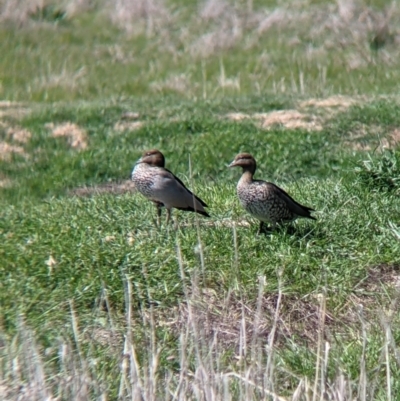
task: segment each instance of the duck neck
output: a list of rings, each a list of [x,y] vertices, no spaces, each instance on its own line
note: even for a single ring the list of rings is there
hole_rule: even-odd
[[[243,167],[241,179],[240,178],[241,183],[250,183],[253,181],[254,169],[251,167]]]

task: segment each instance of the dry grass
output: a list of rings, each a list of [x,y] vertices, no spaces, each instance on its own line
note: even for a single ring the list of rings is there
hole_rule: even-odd
[[[387,149],[393,149],[397,147],[400,141],[400,129],[394,128],[389,131],[382,126],[370,124],[369,125],[363,124],[359,124],[353,131],[349,133],[350,140],[343,141],[345,146],[358,151],[367,151],[382,152]]]
[[[171,91],[182,94],[189,94],[191,88],[190,77],[185,74],[181,74],[177,75],[170,75],[165,79],[161,81],[157,81],[150,83],[150,89],[156,92]]]
[[[20,25],[27,23],[30,19],[32,14],[38,9],[43,8],[44,4],[44,0],[34,0],[30,1],[24,0],[2,0],[0,3],[0,19],[3,21],[10,21],[18,23]]]
[[[262,129],[269,129],[280,126],[290,129],[300,129],[314,131],[318,131],[322,129],[322,126],[318,118],[312,114],[305,114],[295,110],[281,110],[277,111],[273,111],[268,113],[256,113],[252,115],[248,115],[243,113],[231,113],[227,114],[227,118],[235,121],[239,121],[245,119],[254,119]]]
[[[31,132],[29,130],[14,126],[15,127],[7,127],[6,132],[6,136],[7,138],[13,140],[11,141],[17,142],[21,144],[25,144],[28,143],[32,136]]]
[[[202,285],[202,272],[207,267],[202,264],[198,269],[187,269],[177,236],[176,251],[183,295],[182,302],[174,308],[156,307],[151,301],[151,294],[130,276],[123,274],[125,302],[125,313],[114,310],[104,288],[96,301],[90,315],[80,316],[72,301],[69,302],[69,323],[65,324],[58,337],[48,341],[45,349],[38,339],[41,334],[36,333],[27,326],[22,315],[18,317],[15,335],[11,337],[4,335],[0,327],[0,354],[3,362],[0,371],[0,398],[6,400],[34,401],[68,399],[79,401],[90,399],[110,399],[110,387],[120,400],[149,401],[160,399],[173,399],[183,401],[197,399],[207,401],[233,399],[241,401],[268,399],[283,401],[329,400],[333,401],[374,399],[375,382],[381,369],[387,368],[387,378],[391,380],[391,372],[385,363],[396,359],[398,353],[391,331],[400,296],[388,297],[390,304],[387,312],[382,313],[373,302],[384,286],[386,292],[399,287],[399,265],[380,265],[371,268],[367,277],[355,287],[354,294],[340,311],[328,309],[329,298],[324,287],[320,287],[317,292],[300,297],[292,293],[285,293],[282,272],[278,272],[278,290],[268,292],[266,277],[258,277],[258,292],[245,298],[238,288],[222,295],[219,290]],[[341,369],[341,362],[334,353],[343,338],[350,338],[358,344],[363,343],[363,353],[360,358],[360,372],[352,372],[352,380]],[[307,356],[314,361],[315,376],[312,380],[287,370],[278,353],[290,350],[295,353],[307,351]],[[366,372],[366,346],[369,331],[381,334],[382,354],[378,369]],[[57,260],[50,254],[46,262],[49,269],[57,268]],[[113,371],[105,377],[104,368],[99,362],[107,360]],[[114,235],[105,235],[102,241],[111,243],[117,240]],[[385,317],[382,321],[383,332],[377,330],[379,315]],[[135,233],[129,233],[127,241],[135,241]],[[141,273],[145,278],[149,273],[143,264]],[[237,241],[234,229],[234,249],[238,254]],[[139,307],[133,303],[138,296],[140,300]],[[336,372],[333,378],[328,373],[328,369]],[[205,260],[199,247],[200,260]]]
[[[345,96],[340,96],[336,95],[325,98],[315,98],[300,102],[299,105],[300,108],[322,108],[326,109],[326,108],[335,110],[339,111],[343,111],[356,104],[360,104],[361,98]]]
[[[0,159],[8,162],[12,160],[12,158],[13,154],[17,154],[26,157],[28,156],[22,147],[14,145],[12,145],[6,142],[0,142]]]
[[[117,195],[127,193],[134,193],[136,190],[134,184],[131,180],[127,180],[120,182],[112,182],[89,187],[87,186],[74,189],[70,192],[71,195],[78,196],[93,196],[101,194],[108,193]]]
[[[35,22],[35,17],[41,13],[45,13],[46,7],[54,7],[65,12],[66,17],[70,18],[78,14],[91,8],[91,2],[86,0],[9,0],[0,0],[0,21],[16,23],[20,26]]]
[[[61,71],[54,71],[53,67],[49,64],[46,69],[40,76],[34,79],[32,84],[36,88],[40,90],[44,89],[63,88],[77,88],[84,84],[87,74],[86,68],[87,67],[83,66],[78,69],[74,71],[69,70],[69,69],[66,65],[62,66]]]
[[[338,96],[337,95],[324,98],[314,98],[298,102],[297,109],[272,111],[268,113],[261,113],[247,114],[239,112],[228,113],[226,117],[234,121],[240,121],[244,119],[253,119],[262,129],[269,129],[278,126],[282,126],[289,129],[302,129],[310,131],[320,131],[326,122],[330,119],[337,113],[345,111],[353,105],[359,104],[364,100],[360,97]]]
[[[367,294],[379,293],[383,285],[384,287],[400,290],[400,265],[392,264],[380,264],[372,267],[368,270],[366,278],[356,286],[355,286],[354,290],[358,292],[363,292]]]
[[[83,150],[87,148],[88,144],[88,140],[86,131],[75,124],[70,122],[66,122],[59,125],[55,125],[52,123],[45,124],[47,129],[51,130],[51,135],[56,138],[58,137],[62,137],[67,139],[69,145],[74,149],[79,150]]]
[[[122,114],[120,120],[114,124],[114,130],[120,132],[129,131],[133,131],[142,128],[144,124],[144,122],[139,120],[140,116],[139,112],[130,111]]]
[[[316,5],[300,3],[296,1],[291,1],[272,9],[266,8],[252,12],[251,7],[242,8],[224,0],[209,0],[202,3],[198,15],[194,17],[195,21],[191,25],[197,27],[201,24],[207,27],[206,31],[192,40],[189,46],[192,56],[206,58],[212,55],[234,47],[246,37],[246,48],[255,46],[260,38],[267,35],[273,30],[279,29],[279,33],[284,32],[288,35],[279,36],[279,40],[290,46],[296,46],[301,42],[299,36],[309,40],[317,45],[308,49],[309,58],[323,59],[332,48],[344,50],[343,58],[348,70],[357,69],[377,62],[369,50],[369,44],[376,36],[380,37],[383,46],[400,40],[400,31],[396,22],[400,16],[400,10],[397,4],[393,2],[382,12],[357,1],[339,1],[335,4],[329,3]],[[393,52],[382,54],[379,62],[391,64],[394,60]],[[321,38],[325,39],[323,43],[319,43]],[[185,33],[185,39],[189,36]]]
[[[115,124],[113,129],[118,132],[129,131],[133,131],[142,128],[144,124],[144,122],[140,121],[120,121],[116,123]]]
[[[78,31],[82,35],[97,37],[90,30],[97,30],[99,20],[104,24],[106,35],[113,35],[113,39],[100,44],[96,39],[84,63],[78,52],[70,52],[65,62],[48,56],[45,63],[36,61],[36,53],[29,56],[37,65],[31,78],[15,93],[10,84],[4,86],[9,99],[14,92],[16,98],[26,96],[26,86],[32,99],[59,99],[67,94],[75,98],[110,95],[117,92],[126,95],[143,95],[149,88],[157,92],[170,91],[187,96],[212,97],[226,90],[242,94],[273,92],[278,93],[330,93],[336,91],[362,93],[364,88],[373,91],[374,75],[369,71],[373,67],[382,80],[387,69],[388,82],[396,77],[394,70],[400,59],[399,5],[394,1],[385,8],[372,7],[361,1],[337,2],[289,1],[280,3],[274,8],[258,4],[253,7],[251,1],[205,0],[196,4],[179,4],[158,0],[100,0],[92,3],[81,0],[65,0],[57,5],[66,13],[65,29],[71,29],[71,19],[87,8],[93,7],[93,25],[84,25],[89,31]],[[21,24],[54,24],[58,36],[58,22],[32,17],[32,9],[45,9],[48,4],[57,4],[56,0],[44,0],[31,3],[26,0],[18,0],[18,7],[14,7],[12,0],[3,0],[0,4],[4,9],[3,18]],[[118,66],[118,74],[108,81],[107,72],[114,65]],[[144,46],[140,54],[152,60],[148,69],[137,51]],[[369,75],[363,84],[358,72]],[[54,54],[54,49],[49,44],[45,49]],[[223,68],[218,68],[218,63],[229,63]],[[16,58],[10,49],[9,60]],[[83,11],[79,18],[88,18]],[[125,84],[133,77],[132,84]],[[137,37],[133,44],[131,36]]]
[[[129,398],[135,401],[174,398],[181,401],[194,399],[209,400],[231,399],[244,400],[274,399],[279,401],[322,399],[337,401],[355,399],[356,394],[366,394],[357,399],[365,401],[367,392],[373,396],[373,375],[369,382],[363,373],[353,382],[339,370],[332,381],[327,377],[327,365],[334,363],[329,350],[335,345],[339,327],[359,334],[361,340],[366,334],[358,327],[365,319],[354,311],[357,319],[340,321],[327,311],[325,294],[321,293],[305,300],[283,294],[281,290],[276,294],[270,295],[265,294],[265,278],[260,277],[259,291],[253,300],[245,300],[231,292],[223,300],[214,289],[199,287],[195,272],[185,290],[185,301],[177,308],[167,311],[150,306],[134,313],[132,303],[132,282],[126,281],[126,298],[125,325],[112,310],[105,292],[98,304],[105,304],[108,324],[80,327],[74,306],[70,304],[72,338],[62,337],[47,352],[57,351],[57,364],[48,365],[45,361],[45,351],[37,342],[35,333],[26,326],[20,316],[16,337],[12,338],[1,337],[0,351],[4,357],[4,369],[0,371],[0,397],[4,400],[34,401],[63,399],[86,400],[95,394],[102,399],[108,399],[107,391],[109,387],[104,385],[101,374],[96,373],[93,347],[100,349],[117,363],[119,386],[119,399]],[[306,344],[314,352],[316,373],[314,380],[308,380],[287,371],[276,362],[276,352],[286,341]],[[168,355],[168,361],[176,361],[180,370],[160,368],[160,357],[163,339],[156,334],[162,328],[174,332],[178,342],[177,353]],[[235,350],[231,364],[226,365],[226,352],[229,348]],[[294,387],[284,382],[276,382],[279,376],[298,383]],[[336,335],[330,336],[330,330],[334,330]],[[382,266],[372,270],[379,272]],[[371,276],[367,281],[377,279]]]
[[[0,188],[10,188],[12,185],[12,181],[9,179],[3,176],[0,176]]]
[[[115,1],[106,1],[106,7],[110,10],[109,14],[112,22],[125,31],[128,35],[133,36],[139,35],[144,33],[149,36],[151,36],[163,29],[170,20],[171,18],[171,14],[163,0],[138,0],[134,1],[126,0],[117,0]]]
[[[23,117],[30,112],[30,108],[28,108],[26,104],[20,102],[0,101],[0,118],[9,117],[18,119]],[[0,126],[4,126],[4,124],[0,119]]]
[[[249,348],[256,335],[258,341],[267,341],[273,330],[275,312],[279,296],[275,293],[270,295],[266,294],[256,301],[244,300],[232,293],[228,295],[226,299],[221,299],[217,292],[212,289],[202,288],[198,294],[191,295],[190,313],[188,303],[183,303],[174,310],[161,311],[153,311],[155,318],[161,326],[172,328],[177,333],[181,332],[187,324],[189,317],[196,320],[196,325],[201,331],[202,338],[209,342],[216,341],[224,350],[235,349],[239,346],[238,339],[242,337],[241,346]],[[276,345],[283,345],[289,340],[295,340],[300,344],[312,347],[316,345],[318,338],[318,329],[320,312],[317,298],[300,299],[295,296],[282,294],[280,302],[281,311],[277,324],[277,328],[274,332]],[[326,316],[325,325],[336,329],[345,327],[348,322],[344,315],[341,321],[325,310]]]

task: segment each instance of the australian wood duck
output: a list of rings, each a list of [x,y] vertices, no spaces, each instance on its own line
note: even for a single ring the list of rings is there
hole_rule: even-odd
[[[160,225],[161,209],[164,206],[167,210],[167,217],[166,224],[169,222],[172,208],[188,211],[193,211],[208,217],[209,215],[204,208],[208,206],[199,198],[186,188],[182,181],[171,172],[165,168],[165,159],[163,154],[157,149],[145,151],[134,167],[131,177],[137,190],[144,196],[153,202],[157,208],[157,221]]]
[[[247,153],[239,153],[228,167],[242,167],[242,175],[237,185],[237,192],[240,202],[244,209],[260,221],[259,233],[265,229],[265,223],[270,223],[274,229],[277,224],[293,221],[299,217],[303,217],[315,220],[309,213],[315,209],[302,205],[297,202],[282,189],[272,183],[260,180],[254,180],[253,176],[256,170],[256,162],[253,156]]]

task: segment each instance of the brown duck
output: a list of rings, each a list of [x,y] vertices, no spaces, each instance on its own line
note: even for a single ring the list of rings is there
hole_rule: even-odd
[[[199,198],[186,188],[182,181],[171,172],[165,168],[165,157],[157,148],[144,152],[142,156],[137,162],[132,172],[131,178],[134,183],[137,190],[144,196],[155,203],[157,210],[157,221],[160,225],[161,209],[164,206],[167,210],[167,216],[166,223],[168,224],[171,214],[171,208],[188,211],[193,211],[208,217],[209,215],[204,208],[208,206]]]
[[[228,167],[242,167],[242,175],[237,186],[237,194],[244,209],[260,221],[259,233],[265,229],[265,223],[270,223],[273,229],[279,224],[293,221],[299,217],[303,217],[315,220],[310,214],[314,209],[300,204],[296,201],[282,189],[272,183],[260,180],[254,180],[253,176],[256,170],[256,162],[253,156],[247,153],[239,153]]]

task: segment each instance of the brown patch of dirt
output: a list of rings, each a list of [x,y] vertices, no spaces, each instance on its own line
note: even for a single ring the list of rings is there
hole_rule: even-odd
[[[342,310],[348,309],[353,310],[353,319],[359,320],[356,310],[362,308],[366,317],[371,321],[379,321],[383,318],[393,316],[393,312],[397,311],[397,306],[400,300],[400,264],[379,264],[368,269],[366,277],[357,284],[354,288],[353,294],[349,298],[348,302],[342,307]],[[393,293],[391,297],[388,297],[388,291]],[[386,286],[386,289],[381,288]]]
[[[113,182],[101,184],[93,186],[89,186],[79,187],[70,191],[70,194],[74,196],[78,196],[82,197],[99,195],[108,193],[117,195],[127,193],[134,193],[136,190],[134,183],[130,180],[126,180],[121,182]]]
[[[4,161],[11,161],[12,156],[13,152],[14,154],[18,154],[23,156],[27,156],[23,148],[19,146],[11,145],[9,143],[5,142],[0,142],[0,159]]]
[[[400,264],[380,264],[369,269],[366,277],[357,287],[364,291],[368,293],[377,292],[381,292],[382,285],[386,285],[391,287],[400,289]]]
[[[8,127],[6,131],[6,133],[7,137],[14,141],[22,144],[26,144],[30,139],[32,136],[31,132],[25,129],[18,127]]]
[[[66,122],[58,125],[54,125],[54,123],[49,123],[44,126],[51,130],[53,137],[62,137],[66,138],[68,142],[71,147],[77,150],[82,150],[86,149],[88,145],[87,140],[87,135],[86,131],[75,124],[70,122]]]
[[[242,113],[228,113],[226,117],[234,121],[240,121],[244,119],[251,119],[256,120],[262,129],[270,129],[278,125],[290,129],[301,129],[317,131],[321,130],[322,126],[318,118],[311,114],[305,114],[295,110],[281,110],[277,111],[273,111],[268,113],[257,113],[250,115]]]

